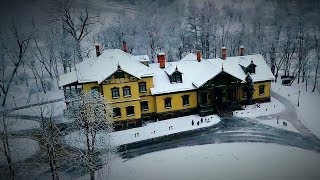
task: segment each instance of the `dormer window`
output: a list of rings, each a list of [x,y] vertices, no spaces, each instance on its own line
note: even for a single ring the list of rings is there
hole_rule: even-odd
[[[251,74],[255,74],[256,70],[255,71],[256,67],[256,66],[253,62],[252,60],[250,64],[246,69],[246,71]]]
[[[117,70],[114,75],[114,78],[124,78],[125,76],[124,71],[120,70]]]
[[[177,71],[173,73],[170,77],[171,84],[172,83],[182,83],[182,74],[179,72]]]

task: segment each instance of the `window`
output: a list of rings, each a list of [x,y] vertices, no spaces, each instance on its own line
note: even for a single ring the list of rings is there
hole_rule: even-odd
[[[119,108],[113,108],[113,117],[121,117],[121,109]]]
[[[168,98],[164,99],[164,101],[166,110],[167,109],[168,109],[172,108],[171,99],[172,98]]]
[[[115,99],[119,98],[120,97],[119,92],[119,88],[114,87],[114,88],[111,89],[112,93],[112,98]]]
[[[243,98],[247,98],[247,92],[246,88],[244,88],[242,89],[243,93]]]
[[[100,90],[98,86],[93,86],[95,87],[91,87],[91,91],[94,92],[98,92],[96,93],[100,92]]]
[[[207,94],[208,93],[201,93],[200,98],[201,105],[202,104],[207,104],[208,103]]]
[[[264,95],[265,91],[265,85],[260,85],[259,88],[259,95]]]
[[[139,92],[144,93],[147,91],[146,88],[146,83],[144,82],[140,82],[139,85]]]
[[[134,106],[127,106],[126,109],[127,116],[134,116]]]
[[[148,111],[149,110],[148,105],[148,101],[143,101],[140,103],[141,107],[141,111]]]
[[[126,97],[130,97],[131,96],[131,92],[130,87],[127,86],[123,88],[123,96]]]
[[[182,81],[182,76],[180,72],[176,72],[172,74],[171,77],[171,83],[174,83],[172,82],[177,83],[181,83]]]
[[[184,106],[189,106],[189,95],[186,95],[182,96],[183,107]]]
[[[125,76],[124,72],[120,70],[119,70],[115,72],[114,77],[115,78],[124,78]]]

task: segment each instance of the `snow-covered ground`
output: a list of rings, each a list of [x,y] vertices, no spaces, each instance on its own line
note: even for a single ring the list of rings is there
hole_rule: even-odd
[[[40,127],[40,126],[39,122],[34,121],[30,120],[18,119],[10,118],[6,118],[6,122],[7,128],[9,132],[14,132],[23,130],[32,129],[36,129]],[[1,119],[0,124],[0,131],[3,131],[3,122]]]
[[[143,155],[132,159],[124,160],[117,157],[111,165],[111,171],[109,179],[116,180],[130,179],[135,180],[147,180],[151,179],[156,180],[170,179],[181,180],[192,180],[196,179],[207,180],[217,179],[224,180],[246,180],[250,179],[269,180],[299,180],[301,179],[316,180],[320,179],[320,173],[319,169],[320,163],[320,155],[314,152],[293,147],[283,146],[273,144],[251,143],[232,143],[228,144],[214,144],[183,147],[165,150]],[[102,179],[107,176],[105,168],[97,172],[97,176]],[[85,179],[89,177],[82,177],[78,179]]]
[[[21,161],[35,154],[39,149],[39,147],[38,142],[32,139],[28,138],[19,138],[15,139],[9,139],[9,144],[11,148],[11,152],[13,160],[13,162]],[[3,153],[0,153],[0,165],[3,165],[7,162]],[[3,148],[3,146],[1,142],[0,144],[0,148]]]
[[[21,115],[39,116],[40,116],[40,109],[43,109],[44,111],[44,116],[46,117],[53,116],[53,117],[62,115],[64,110],[66,109],[66,106],[64,101],[58,101],[60,102],[51,103],[43,105],[35,106],[28,108],[26,108],[13,111],[12,114]],[[53,112],[50,111],[53,109]]]
[[[277,124],[277,117],[270,116],[280,113],[284,111],[286,107],[280,102],[276,99],[272,97],[271,98],[271,102],[261,103],[253,105],[245,106],[243,106],[244,110],[240,110],[236,111],[233,112],[233,116],[237,117],[246,118],[246,117],[260,122],[261,123],[283,129],[296,132],[299,132],[288,120],[279,118],[279,124]],[[260,119],[261,116],[268,116],[268,118],[266,119]],[[283,122],[287,123],[287,126],[283,126]]]
[[[193,130],[206,127],[211,126],[220,122],[219,116],[213,115],[202,117],[203,121],[201,124],[201,117],[197,115],[190,115],[188,116],[180,117],[146,124],[145,126],[140,127],[121,131],[113,132],[111,134],[111,143],[117,146],[145,140],[164,136],[181,132]],[[79,131],[75,131],[65,136],[66,143],[74,147],[81,148],[85,148],[85,141],[84,134]],[[105,143],[106,138],[104,138],[105,134],[102,132],[97,134],[97,148],[104,148],[106,141]],[[192,127],[192,120],[194,121],[194,125]],[[196,124],[199,120],[199,125]]]
[[[299,85],[295,82],[290,86],[284,86],[279,83],[272,83],[272,90],[277,93],[289,100],[295,106],[298,118],[306,127],[310,129],[311,132],[320,138],[320,125],[319,114],[320,100],[320,96],[318,92],[313,93],[311,92],[312,88],[310,87],[308,88],[308,92],[305,91],[305,85],[306,84],[302,83]],[[298,104],[298,97],[299,99],[299,107],[297,106]],[[300,92],[300,99],[299,96],[299,90]]]
[[[276,99],[272,97],[271,98],[271,102],[263,103],[256,104],[254,105],[243,106],[244,110],[238,110],[233,112],[233,115],[237,117],[255,117],[269,115],[278,113],[284,110],[285,108],[286,107],[282,104]]]
[[[279,119],[278,124],[277,123],[277,119],[270,117],[269,119],[265,120],[259,120],[259,122],[264,124],[279,128],[280,128],[291,131],[298,132],[299,134],[299,132],[291,123],[286,120],[282,119]],[[284,122],[287,123],[287,126],[286,126],[283,124]]]

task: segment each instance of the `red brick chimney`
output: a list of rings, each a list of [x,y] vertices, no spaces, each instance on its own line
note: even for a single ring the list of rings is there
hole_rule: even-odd
[[[201,60],[201,52],[202,51],[198,50],[196,52],[197,57],[197,61],[200,62]]]
[[[123,41],[122,50],[127,53],[128,51],[128,46],[126,41]]]
[[[158,53],[157,56],[157,58],[160,68],[165,68],[166,58],[165,57],[165,53]]]
[[[99,44],[95,44],[96,54],[97,57],[101,55],[101,51],[100,46]]]
[[[227,56],[227,49],[224,45],[221,49],[221,58],[224,60],[226,60]]]
[[[240,56],[244,56],[245,52],[245,50],[244,46],[240,46],[239,50],[239,54]]]

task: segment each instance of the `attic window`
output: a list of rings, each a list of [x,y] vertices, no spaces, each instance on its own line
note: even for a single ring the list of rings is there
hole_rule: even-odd
[[[247,72],[251,74],[255,74],[255,70],[256,66],[253,62],[252,60],[250,64],[247,68],[246,67]]]
[[[124,72],[121,70],[117,70],[114,75],[114,78],[124,78],[125,76]]]
[[[170,79],[171,83],[182,83],[182,74],[179,72],[175,72],[171,75]]]

